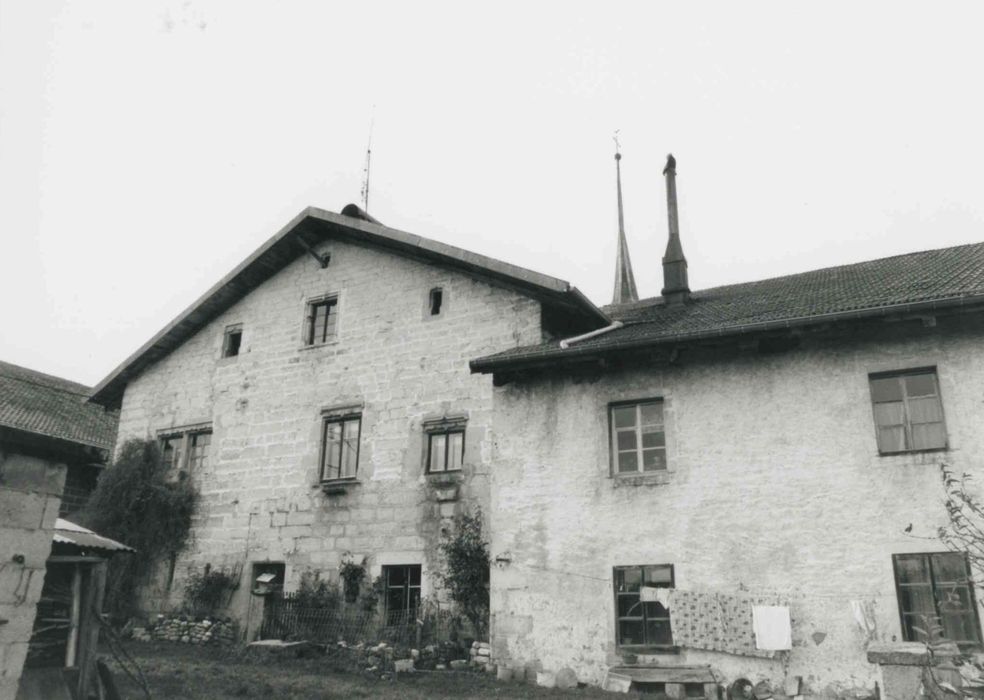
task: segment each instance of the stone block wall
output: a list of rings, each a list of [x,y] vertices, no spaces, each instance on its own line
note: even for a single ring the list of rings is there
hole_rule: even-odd
[[[837,337],[806,335],[800,348],[779,354],[759,354],[752,348],[712,352],[684,351],[673,364],[652,361],[593,375],[549,376],[514,382],[496,390],[494,427],[497,450],[492,485],[492,557],[502,559],[492,572],[492,656],[496,663],[547,670],[571,666],[583,682],[601,684],[607,667],[623,663],[616,639],[612,567],[672,563],[677,589],[777,594],[790,603],[794,647],[785,658],[765,659],[691,649],[639,660],[659,664],[710,664],[724,678],[781,681],[802,675],[807,693],[834,694],[871,690],[878,675],[864,655],[868,642],[902,640],[892,554],[943,550],[934,533],[945,521],[939,466],[944,459],[957,471],[984,477],[984,353],[980,320],[949,318],[930,329],[914,321],[885,324]],[[876,445],[868,373],[936,366],[950,447],[946,451],[880,456]],[[610,476],[608,406],[612,401],[663,398],[668,470],[653,477],[622,480]],[[874,630],[866,630],[854,619],[852,600],[873,610]]]
[[[439,534],[456,512],[481,506],[487,511],[493,447],[490,431],[492,400],[491,379],[469,374],[469,359],[541,338],[539,302],[465,275],[367,247],[332,241],[319,249],[332,257],[324,270],[305,253],[126,386],[120,418],[119,439],[155,437],[163,429],[210,422],[213,431],[208,467],[190,475],[203,493],[190,547],[178,561],[169,594],[165,578],[147,595],[150,610],[177,603],[184,574],[195,567],[242,568],[244,578],[228,612],[242,620],[259,616],[258,603],[248,593],[252,562],[285,562],[287,590],[294,589],[305,571],[318,571],[334,580],[342,556],[349,551],[356,562],[367,555],[371,579],[387,564],[422,564],[424,597],[435,592]],[[323,410],[341,406],[361,406],[362,420],[357,484],[336,495],[324,494],[319,478]],[[448,480],[424,474],[427,440],[421,423],[445,416],[466,416],[464,468]],[[310,347],[301,342],[306,299],[337,293],[337,333],[331,343]],[[241,354],[231,358],[220,358],[224,327],[242,323]],[[431,288],[443,288],[442,314],[431,317],[426,302]]]
[[[51,551],[53,530],[58,513],[66,468],[63,464],[21,453],[6,445],[0,445],[0,698],[15,698],[34,623],[36,607],[44,583],[46,561]]]

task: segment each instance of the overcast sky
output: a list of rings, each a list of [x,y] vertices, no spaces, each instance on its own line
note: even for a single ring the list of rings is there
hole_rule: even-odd
[[[984,21],[981,3],[625,3],[226,2],[0,0],[0,358],[93,385],[308,204],[336,211],[359,198],[370,120],[374,117],[370,212],[386,224],[570,280],[599,305],[610,302],[616,238],[613,132],[620,128],[627,235],[641,296],[658,295],[666,225],[662,170],[667,151],[677,156],[682,236],[694,289],[984,239]]]

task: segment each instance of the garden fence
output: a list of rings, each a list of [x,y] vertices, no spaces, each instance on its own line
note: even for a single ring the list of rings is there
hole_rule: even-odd
[[[384,641],[390,644],[418,647],[450,641],[457,641],[463,632],[461,619],[447,610],[429,604],[409,611],[368,612],[354,607],[324,608],[305,607],[290,592],[272,595],[266,599],[260,638],[267,639],[302,640],[325,644],[334,644],[341,641],[351,644]]]

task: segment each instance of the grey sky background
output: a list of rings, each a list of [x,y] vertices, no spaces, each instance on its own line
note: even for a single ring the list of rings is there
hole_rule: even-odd
[[[0,0],[0,358],[93,385],[308,204],[334,210],[358,201],[371,115],[375,104],[370,212],[386,224],[570,280],[599,305],[610,301],[617,236],[612,132],[620,128],[628,240],[641,296],[658,295],[667,224],[661,171],[667,151],[678,158],[682,238],[696,289],[984,239],[984,79],[984,4],[967,2],[542,3],[50,1]]]

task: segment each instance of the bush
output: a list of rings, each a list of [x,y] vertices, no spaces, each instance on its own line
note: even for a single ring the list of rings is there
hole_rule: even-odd
[[[185,603],[194,616],[212,616],[224,607],[227,592],[234,588],[237,582],[232,575],[221,571],[211,571],[207,570],[203,573],[193,573],[186,581],[184,591]]]
[[[337,610],[341,604],[341,595],[338,585],[318,578],[309,573],[302,576],[299,588],[294,595],[294,600],[297,607],[306,609]]]
[[[447,561],[447,573],[441,577],[452,599],[472,625],[477,635],[484,639],[488,628],[490,561],[488,545],[482,534],[482,517],[480,509],[476,509],[475,515],[461,514],[456,517],[452,533],[446,533],[440,547]]]
[[[149,581],[158,564],[164,561],[173,561],[186,544],[191,528],[191,522],[197,502],[197,492],[189,481],[169,482],[162,464],[156,440],[130,440],[123,445],[115,461],[101,476],[81,518],[83,523],[100,534],[120,541],[137,550],[132,554],[117,554],[111,561],[106,599],[112,615],[119,623],[137,613],[137,590]]]

